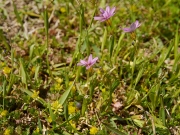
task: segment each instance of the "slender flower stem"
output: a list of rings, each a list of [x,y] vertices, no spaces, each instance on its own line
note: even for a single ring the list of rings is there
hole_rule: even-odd
[[[133,40],[136,41],[136,33],[135,32],[131,32],[131,34],[130,35]]]
[[[46,61],[48,69],[48,71],[51,77],[52,77],[52,74],[50,68],[48,56],[49,54],[48,48],[49,49],[48,41],[49,39],[49,35],[48,31],[49,27],[48,25],[49,25],[48,19],[48,15],[47,8],[45,8],[44,15],[45,31],[46,35],[46,50],[47,54],[46,57]]]
[[[134,46],[134,52],[133,56],[134,58],[132,68],[132,75],[130,87],[131,89],[132,87],[134,79],[133,76],[134,76],[134,72],[136,67],[136,63],[138,52],[137,44],[136,39],[135,37],[134,42],[135,42],[133,46]],[[134,31],[133,33],[135,36],[136,38],[136,35]],[[134,89],[135,89],[135,88],[134,87]]]
[[[111,20],[109,19],[107,20],[106,21],[107,25],[111,27]]]
[[[87,70],[87,82],[89,82],[89,79],[91,68]]]

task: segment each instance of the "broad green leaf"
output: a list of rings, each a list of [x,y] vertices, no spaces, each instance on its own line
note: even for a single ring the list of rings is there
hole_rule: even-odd
[[[143,66],[138,73],[138,74],[135,80],[134,89],[135,87],[139,81],[143,74],[144,70]]]
[[[26,72],[24,68],[23,62],[20,58],[19,62],[20,60],[20,74],[22,83],[26,84],[27,86],[27,77],[26,79],[27,75],[26,77]]]
[[[82,112],[82,116],[84,116],[87,109],[88,103],[88,98],[84,97],[83,100],[81,114]]]
[[[63,93],[64,94],[60,97],[59,102],[62,106],[67,99],[73,86],[75,81],[71,84],[71,86]]]
[[[120,131],[119,130],[112,127],[108,124],[104,123],[103,124],[107,129],[111,131],[117,135],[128,135]]]
[[[161,120],[162,119],[157,118],[156,116],[152,115],[153,120],[155,124],[155,128],[156,127],[164,129],[167,129],[167,127],[163,126],[163,124]]]
[[[41,133],[42,131],[42,125],[39,117],[38,119],[38,126],[40,130]]]
[[[150,101],[150,105],[152,109],[153,112],[155,109],[159,104],[159,92],[160,84],[157,84],[155,85],[150,89],[149,93],[149,97],[151,102]]]
[[[133,90],[131,89],[127,94],[128,98],[127,96],[127,107],[126,105],[125,109],[128,109],[131,105],[138,104],[140,100],[140,94],[137,90]]]
[[[29,51],[29,56],[31,60],[32,58],[33,52],[34,50],[35,44],[33,44],[32,46],[31,44]]]
[[[139,127],[142,128],[145,122],[143,120],[133,119],[132,119],[135,124]]]
[[[173,95],[172,96],[173,98],[178,97],[180,93],[180,89],[179,89],[172,93]]]
[[[37,65],[35,69],[35,73],[34,77],[37,82],[38,80],[39,72],[40,66],[41,65]]]

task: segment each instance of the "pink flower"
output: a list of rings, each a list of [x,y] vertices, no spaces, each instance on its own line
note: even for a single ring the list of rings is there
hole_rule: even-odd
[[[101,7],[100,10],[101,13],[100,16],[96,16],[95,15],[94,20],[98,20],[102,22],[107,20],[115,14],[115,9],[117,8],[113,7],[111,10],[109,6],[108,5],[104,11]]]
[[[111,110],[115,111],[119,110],[122,106],[123,108],[123,104],[120,102],[114,102],[116,103],[112,103],[113,109]]]
[[[91,53],[90,56],[89,56],[87,61],[85,60],[80,60],[80,62],[76,65],[81,66],[85,66],[87,70],[88,69],[92,67],[90,66],[93,66],[96,62],[98,59],[98,57],[95,57],[93,60],[92,55]]]
[[[124,32],[131,32],[135,31],[139,26],[140,28],[141,23],[140,25],[139,21],[134,21],[136,22],[132,23],[130,27],[124,28],[123,29]]]

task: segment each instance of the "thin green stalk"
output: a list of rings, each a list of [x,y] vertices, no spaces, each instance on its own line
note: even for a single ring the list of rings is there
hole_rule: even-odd
[[[87,30],[87,34],[85,38],[86,49],[88,57],[90,54],[90,48],[89,41],[88,32]]]
[[[82,4],[80,6],[80,35],[82,35],[83,28],[84,20],[84,8]]]
[[[130,88],[132,88],[132,86],[134,81],[134,77],[133,77],[134,76],[135,67],[136,67],[136,60],[137,60],[137,45],[135,41],[135,45],[134,45],[134,53],[133,53],[134,60],[133,59],[132,72],[131,73],[132,73],[132,77],[131,77],[131,85],[130,85]],[[129,63],[130,64],[130,63]],[[130,65],[131,66],[131,65]]]
[[[4,79],[3,86],[3,111],[4,109],[5,104],[4,106],[5,103],[5,100],[6,88],[7,81],[5,80]]]
[[[96,4],[95,7],[93,14],[93,18],[92,16],[91,21],[89,25],[88,30],[89,32],[89,28],[90,29],[93,22],[94,18],[97,8]]]
[[[45,27],[46,41],[46,49],[47,53],[46,57],[46,61],[48,69],[48,71],[51,77],[52,77],[52,73],[50,69],[50,66],[48,57],[49,53],[48,49],[49,47],[48,42],[49,32],[48,34],[49,25],[48,20],[48,16],[47,7],[44,12],[44,19]]]
[[[166,124],[166,118],[164,106],[163,95],[161,93],[160,98],[160,112],[159,110],[160,115],[159,113],[161,120],[162,118],[163,126],[167,125]]]
[[[114,64],[115,64],[117,59],[117,55],[118,55],[121,49],[122,45],[122,43],[121,42],[124,37],[125,34],[123,32],[119,38],[118,43],[115,49],[114,58]]]
[[[103,38],[101,48],[102,53],[103,52],[105,44],[106,44],[107,38],[107,28],[105,27]]]
[[[23,22],[20,16],[15,3],[13,1],[14,12],[16,16],[17,20],[21,25],[22,28],[23,26]]]

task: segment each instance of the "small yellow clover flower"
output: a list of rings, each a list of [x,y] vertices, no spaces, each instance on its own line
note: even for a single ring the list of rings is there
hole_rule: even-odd
[[[68,110],[69,114],[72,114],[76,112],[76,107],[75,107],[73,102],[70,102],[68,106]]]
[[[0,62],[0,67],[4,67],[5,65],[5,63],[4,62]]]
[[[52,119],[53,118],[49,117],[47,118],[47,122],[52,123]]]
[[[105,93],[107,91],[105,90],[107,89],[103,88],[101,89],[102,93]]]
[[[7,67],[4,67],[3,70],[4,75],[5,74],[9,74],[11,72],[11,68]]]
[[[59,91],[62,90],[63,86],[59,83],[56,83],[54,86],[55,91]]]
[[[32,96],[32,98],[36,100],[38,97],[39,99],[39,91],[34,90]]]
[[[54,78],[56,82],[55,83],[53,88],[52,89],[52,90],[57,91],[58,91],[62,90],[63,86],[62,84],[63,80],[62,78],[57,77],[55,78]]]
[[[8,111],[7,110],[3,110],[0,115],[0,117],[5,117],[7,115]]]
[[[63,7],[61,7],[60,10],[62,13],[66,12],[66,9]]]
[[[40,130],[37,126],[36,130],[34,130],[35,135],[36,134],[40,132]]]
[[[99,129],[93,126],[90,128],[90,134],[93,135],[97,134],[98,130]]]
[[[55,101],[51,103],[52,111],[53,109],[55,114],[56,113],[60,114],[63,110],[62,108],[64,107],[57,101]]]
[[[58,82],[60,85],[63,81],[63,79],[58,77],[55,78],[56,82]]]
[[[8,127],[4,132],[4,134],[2,135],[11,135],[11,131]]]

